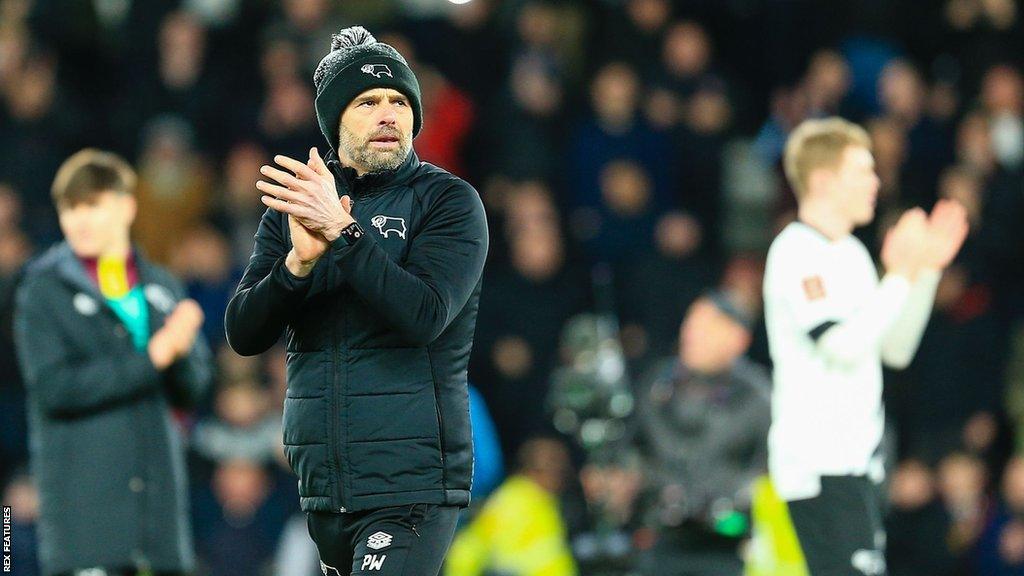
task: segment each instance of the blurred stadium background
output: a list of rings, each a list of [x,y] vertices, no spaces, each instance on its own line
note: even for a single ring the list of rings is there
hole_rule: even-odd
[[[322,141],[313,112],[311,73],[338,28],[360,23],[408,57],[423,87],[424,131],[413,144],[420,156],[465,178],[479,189],[490,214],[491,246],[469,379],[493,419],[492,441],[478,440],[477,508],[493,488],[518,468],[517,451],[531,437],[557,438],[570,452],[568,468],[551,465],[563,525],[582,574],[627,574],[665,529],[644,498],[653,466],[634,438],[633,392],[656,362],[675,353],[680,324],[690,304],[708,288],[723,287],[759,319],[761,271],[768,241],[793,215],[794,202],[779,169],[782,147],[789,129],[807,117],[838,114],[863,124],[872,135],[881,185],[877,223],[857,233],[873,251],[891,213],[948,196],[966,204],[973,230],[955,266],[946,274],[919,354],[907,372],[886,374],[892,457],[888,489],[889,562],[892,575],[1024,575],[1024,428],[1024,5],[1013,0],[473,0],[461,3],[427,0],[0,0],[0,487],[14,513],[15,574],[33,575],[35,497],[28,468],[24,398],[10,335],[12,293],[25,260],[60,238],[48,188],[59,162],[85,145],[121,152],[138,167],[140,209],[134,235],[150,257],[179,273],[208,316],[205,332],[218,354],[218,384],[202,410],[178,416],[190,447],[194,531],[203,575],[318,574],[280,441],[284,351],[279,349],[257,358],[239,358],[224,345],[222,315],[249,253],[262,208],[254,187],[260,165],[277,153],[301,157]],[[760,319],[747,356],[756,363],[770,365]],[[558,460],[558,449],[544,443],[525,455],[549,464]]]

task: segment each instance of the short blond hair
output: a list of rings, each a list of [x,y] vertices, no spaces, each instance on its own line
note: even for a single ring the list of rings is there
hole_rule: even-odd
[[[784,153],[784,171],[797,199],[803,198],[807,191],[809,174],[814,170],[821,167],[832,168],[837,167],[845,150],[850,146],[859,146],[871,150],[871,141],[866,131],[860,126],[839,117],[806,120],[797,126],[788,138]]]
[[[111,191],[122,194],[134,194],[137,178],[136,173],[125,159],[114,153],[92,148],[86,148],[76,153],[64,161],[56,173],[51,190],[52,197],[56,206],[71,206],[102,192]]]

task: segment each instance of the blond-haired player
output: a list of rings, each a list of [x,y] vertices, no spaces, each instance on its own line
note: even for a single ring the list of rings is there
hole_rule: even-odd
[[[765,309],[771,355],[774,363],[771,431],[769,435],[769,470],[779,495],[786,501],[812,576],[885,575],[884,532],[873,486],[884,476],[878,449],[883,433],[882,364],[901,369],[911,362],[930,314],[940,274],[957,253],[968,231],[964,209],[955,202],[941,200],[929,215],[918,207],[905,212],[884,240],[881,257],[884,274],[880,281],[870,254],[851,231],[873,220],[879,183],[867,133],[860,127],[838,117],[805,121],[792,132],[785,149],[785,172],[799,202],[798,218],[778,235],[769,249],[764,285]]]

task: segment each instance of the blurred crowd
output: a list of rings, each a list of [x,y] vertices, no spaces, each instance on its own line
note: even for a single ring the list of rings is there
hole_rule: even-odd
[[[601,573],[627,573],[660,556],[710,550],[735,557],[750,499],[709,500],[699,515],[673,513],[697,485],[744,482],[730,492],[750,492],[763,464],[769,362],[760,307],[761,272],[768,241],[793,217],[794,201],[781,173],[781,153],[789,130],[805,118],[838,115],[863,124],[871,135],[881,187],[876,222],[857,233],[874,252],[894,213],[946,197],[965,204],[973,227],[964,249],[942,281],[921,349],[908,371],[886,374],[885,402],[891,423],[887,523],[891,575],[1024,575],[1024,56],[1024,5],[1015,0],[732,0],[476,0],[460,5],[438,0],[0,0],[0,486],[15,515],[16,573],[32,574],[32,527],[36,499],[28,469],[24,398],[11,343],[11,295],[25,261],[61,237],[48,192],[56,167],[85,145],[119,151],[137,166],[139,210],[133,236],[148,256],[177,272],[206,314],[205,334],[217,352],[217,389],[199,412],[177,415],[190,449],[194,533],[204,575],[311,575],[319,571],[281,446],[280,413],[286,385],[283,348],[255,358],[240,358],[225,345],[221,318],[250,252],[262,209],[255,186],[261,165],[275,154],[303,157],[313,145],[325,147],[313,110],[312,72],[338,28],[359,23],[406,56],[423,86],[424,129],[413,144],[419,156],[468,180],[480,191],[490,219],[491,244],[469,377],[479,394],[473,425],[491,419],[496,441],[479,443],[474,513],[452,553],[469,575],[490,543],[485,519],[501,523],[501,507],[529,502],[563,545],[551,557],[568,572],[588,573],[586,557],[625,556],[621,569],[605,561]],[[622,410],[621,450],[592,451],[552,415],[552,374],[567,363],[564,330],[582,313],[612,320],[616,354],[633,410]],[[698,515],[703,529],[686,531]]]

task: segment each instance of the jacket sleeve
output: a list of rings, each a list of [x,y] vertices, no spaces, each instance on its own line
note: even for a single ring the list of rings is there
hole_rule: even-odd
[[[14,324],[15,340],[19,362],[29,394],[48,417],[72,417],[101,411],[112,405],[153,394],[158,390],[163,377],[155,368],[146,354],[141,354],[128,347],[121,350],[110,350],[99,356],[83,357],[74,353],[67,345],[67,335],[57,320],[58,314],[57,308],[47,304],[47,292],[39,281],[27,280],[17,292]]]
[[[482,203],[476,191],[465,182],[459,181],[426,207],[422,228],[411,240],[407,258],[403,265],[394,262],[368,233],[349,246],[342,237],[332,244],[331,255],[345,281],[376,311],[412,345],[421,346],[433,342],[462,310],[480,280],[488,248],[487,224]]]
[[[200,330],[188,355],[179,359],[171,365],[165,375],[165,389],[170,405],[179,408],[191,408],[196,406],[206,395],[211,385],[213,377],[212,363],[212,355],[206,338]],[[175,289],[179,300],[186,296],[184,290],[175,282]]]
[[[292,314],[303,300],[312,282],[313,274],[300,278],[294,276],[287,269],[284,263],[289,247],[280,215],[269,209],[263,215],[256,234],[254,250],[235,294],[229,302],[225,315],[225,328],[227,341],[233,350],[244,357],[263,353],[276,343]]]

